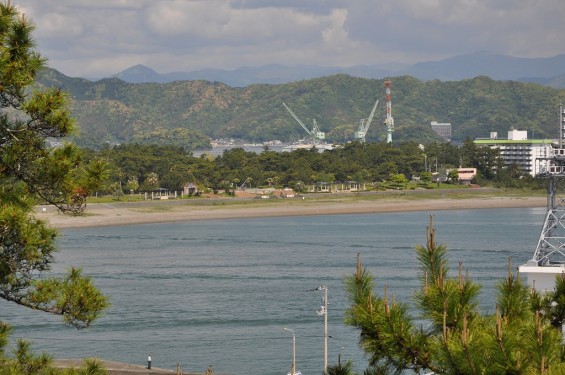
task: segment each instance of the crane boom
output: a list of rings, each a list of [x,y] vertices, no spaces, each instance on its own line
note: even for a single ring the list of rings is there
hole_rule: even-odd
[[[364,142],[366,134],[369,128],[375,113],[379,101],[377,100],[374,105],[370,114],[370,115],[366,122],[364,118],[360,122],[357,132],[355,132],[355,139],[357,139],[362,142]]]
[[[293,117],[302,127],[307,133],[311,138],[314,146],[318,145],[319,140],[321,140],[325,139],[325,133],[320,130],[315,119],[313,119],[313,126],[312,130],[309,130],[293,111],[283,102],[283,105]]]
[[[301,125],[304,130],[310,135],[312,135],[311,131],[307,128],[304,124],[292,110],[283,102],[283,105],[297,122]]]
[[[369,128],[373,118],[379,101],[377,100],[374,105],[371,112],[369,117],[366,122],[364,128],[365,134],[368,130],[368,128]]]

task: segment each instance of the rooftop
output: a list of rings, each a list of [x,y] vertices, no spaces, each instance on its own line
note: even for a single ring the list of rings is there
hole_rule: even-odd
[[[557,143],[557,141],[550,139],[542,139],[520,140],[497,139],[491,138],[479,138],[474,140],[475,145],[476,144],[532,144],[550,144]]]

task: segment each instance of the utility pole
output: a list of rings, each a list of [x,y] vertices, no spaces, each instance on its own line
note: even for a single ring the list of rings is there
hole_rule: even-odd
[[[563,104],[559,104],[559,125],[560,127],[559,132],[560,136],[559,143],[559,148],[561,149],[565,148],[563,146],[563,142],[565,138],[565,108]]]
[[[286,331],[288,331],[292,333],[293,337],[293,358],[291,375],[296,375],[296,355],[295,338],[295,334],[294,330],[287,328],[282,328]]]
[[[327,351],[328,347],[328,311],[327,307],[328,303],[328,290],[327,286],[323,285],[315,289],[324,291],[324,296],[322,300],[323,305],[321,306],[319,311],[317,311],[318,316],[324,316],[324,369],[323,373],[325,373],[327,369],[328,361],[327,357],[328,357]]]

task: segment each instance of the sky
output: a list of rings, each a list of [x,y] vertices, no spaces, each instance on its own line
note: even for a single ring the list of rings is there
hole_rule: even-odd
[[[347,67],[358,65],[379,65],[388,69],[426,61],[435,61],[460,55],[483,51],[528,58],[556,56],[565,53],[565,5],[563,0],[94,0],[10,0],[37,26],[34,35],[39,52],[48,59],[48,65],[69,76],[91,78],[109,76],[141,63],[160,73],[185,72],[210,68],[231,70],[241,67],[255,67],[273,64],[289,66],[304,65]]]

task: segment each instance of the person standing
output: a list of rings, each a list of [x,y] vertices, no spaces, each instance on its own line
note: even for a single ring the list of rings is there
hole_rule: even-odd
[[[147,358],[147,369],[151,369],[151,364],[152,360],[151,355],[150,353]]]

